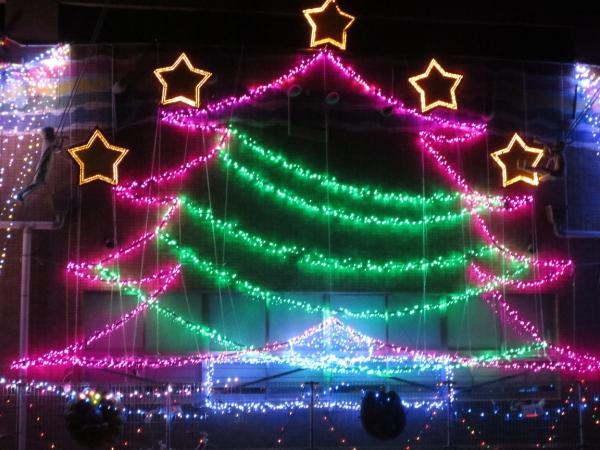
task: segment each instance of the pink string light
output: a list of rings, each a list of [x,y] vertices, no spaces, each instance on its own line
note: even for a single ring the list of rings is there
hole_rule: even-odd
[[[131,200],[137,203],[161,205],[169,204],[178,201],[177,195],[167,195],[160,197],[145,195],[138,192],[153,185],[157,185],[175,179],[180,179],[186,176],[188,172],[202,164],[206,164],[210,160],[221,150],[225,148],[225,142],[230,133],[226,128],[218,128],[215,126],[206,126],[202,129],[220,132],[222,136],[218,144],[209,151],[207,155],[201,155],[182,165],[176,169],[167,171],[158,176],[152,176],[140,183],[134,181],[126,185],[116,186],[113,188],[118,196],[124,198]]]
[[[521,290],[541,287],[547,283],[552,283],[561,277],[570,266],[570,264],[558,265],[560,264],[554,264],[550,265],[551,262],[547,261],[531,261],[534,265],[553,268],[557,270],[550,274],[545,275],[540,279],[533,281],[525,281],[509,278],[507,279],[487,272],[478,265],[472,262],[470,265],[472,271],[479,282],[483,285],[489,284],[505,286],[510,286]]]
[[[471,194],[478,198],[485,199],[490,197],[478,192],[469,186],[465,179],[452,168],[445,157],[435,149],[431,143],[433,141],[447,143],[463,142],[467,140],[463,138],[455,138],[447,139],[443,137],[434,135],[427,132],[420,132],[420,141],[423,146],[436,161],[439,165],[464,193]],[[484,203],[490,211],[506,213],[512,212],[530,205],[533,201],[533,196],[515,197],[505,197],[501,198],[504,203],[504,208],[499,208],[488,203]],[[478,200],[479,204],[483,200]]]
[[[97,269],[109,261],[120,258],[142,248],[149,242],[157,237],[162,229],[166,227],[169,220],[180,205],[178,200],[176,199],[163,217],[154,232],[144,233],[141,237],[136,239],[129,245],[123,248],[114,254],[110,254],[97,263],[80,263],[70,262],[67,266],[67,271],[75,273],[78,276],[92,282],[97,281],[105,281],[97,274],[93,275],[84,272]],[[151,277],[155,277],[159,276],[156,274]]]
[[[496,304],[501,308],[508,323],[510,323],[514,331],[518,333],[521,337],[525,337],[527,335],[532,338],[536,342],[540,343],[543,341],[536,327],[529,321],[522,319],[517,311],[511,308],[507,303],[502,300],[502,295],[497,291],[492,293],[492,295],[485,298],[487,302],[496,314],[500,314],[500,312],[496,306]]]
[[[149,304],[155,302],[158,296],[166,291],[167,287],[175,278],[180,273],[181,265],[177,265],[169,270],[168,274],[164,278],[162,285],[144,301],[131,311],[125,314],[119,319],[111,324],[102,329],[95,331],[91,336],[84,340],[73,344],[60,351],[51,351],[38,358],[25,358],[12,363],[11,368],[16,369],[26,369],[35,366],[44,366],[69,364],[80,365],[88,367],[126,367],[124,366],[119,366],[118,359],[112,358],[102,358],[103,361],[110,362],[110,366],[99,366],[92,362],[93,358],[89,359],[85,357],[75,355],[80,352],[95,341],[102,338],[123,327],[132,319],[136,317],[149,306]],[[131,358],[125,358],[122,363],[127,365]]]
[[[572,372],[585,373],[600,372],[600,360],[597,358],[588,354],[582,354],[571,351],[569,347],[565,348],[548,343],[543,340],[536,326],[519,315],[518,311],[514,310],[507,303],[503,301],[502,296],[499,292],[495,292],[490,296],[486,297],[487,302],[492,308],[496,314],[500,314],[496,304],[503,310],[504,316],[514,331],[522,337],[530,336],[535,342],[544,344],[546,355],[552,354],[558,361],[534,362],[524,363],[523,367],[516,368],[531,368],[537,371],[546,370],[556,370],[563,369]],[[515,367],[515,362],[504,367],[508,370]]]
[[[413,109],[406,108],[399,100],[383,95],[380,90],[368,84],[352,69],[344,65],[331,51],[323,50],[267,85],[261,86],[238,98],[232,97],[199,110],[193,109],[163,112],[162,120],[170,124],[195,129],[208,129],[222,133],[221,141],[205,155],[197,157],[175,169],[148,178],[140,183],[135,182],[114,188],[118,195],[140,204],[172,205],[154,232],[146,233],[129,245],[96,264],[70,263],[67,270],[91,282],[105,282],[115,284],[116,280],[87,273],[141,248],[159,235],[166,226],[180,202],[175,195],[158,196],[144,195],[138,191],[184,176],[190,171],[212,159],[217,152],[223,150],[230,131],[208,123],[208,113],[215,113],[250,101],[272,89],[282,89],[294,82],[296,76],[303,74],[314,66],[316,62],[325,58],[350,79],[361,87],[364,92],[393,107],[396,113],[409,114],[421,120],[435,123],[443,128],[463,131],[463,135],[454,137],[426,132],[420,132],[420,143],[466,195],[477,223],[484,236],[511,259],[537,267],[549,268],[555,272],[533,281],[505,280],[472,263],[471,268],[481,284],[509,285],[518,289],[535,288],[559,278],[572,265],[571,261],[553,260],[534,260],[515,253],[502,246],[474,209],[484,204],[489,211],[508,213],[530,205],[533,200],[532,196],[504,198],[505,208],[499,208],[493,205],[490,197],[474,190],[450,165],[446,159],[432,144],[457,144],[469,141],[486,133],[486,124],[458,123],[431,115],[424,115]],[[404,363],[411,361],[423,365],[455,364],[464,366],[493,367],[512,369],[590,371],[600,370],[600,364],[597,359],[588,355],[580,355],[567,349],[547,345],[561,357],[562,361],[507,361],[503,356],[494,361],[485,361],[445,354],[439,355],[386,344],[382,341],[363,335],[333,318],[308,330],[301,335],[285,343],[269,345],[261,349],[250,349],[232,353],[195,355],[190,357],[156,358],[140,358],[86,357],[75,355],[88,345],[122,327],[156,300],[158,295],[165,291],[180,270],[179,265],[174,268],[162,270],[138,280],[129,279],[119,283],[128,286],[139,286],[150,283],[162,282],[161,286],[144,302],[112,324],[98,331],[85,341],[74,344],[63,350],[50,352],[39,358],[15,361],[13,368],[50,365],[73,364],[89,367],[110,367],[115,368],[138,367],[178,367],[209,361],[224,363],[239,361],[247,362],[249,357],[261,359],[264,355],[293,347],[322,345],[322,336],[316,337],[327,327],[334,328],[333,338],[348,351],[365,345],[373,361]],[[495,298],[512,323],[528,333],[538,345],[543,342],[534,326],[522,319],[495,294]]]
[[[500,250],[508,257],[512,260],[528,264],[535,267],[543,267],[556,269],[557,271],[561,271],[561,274],[565,272],[567,268],[572,267],[572,261],[568,260],[544,260],[536,259],[534,260],[525,256],[512,251],[500,243],[498,239],[493,235],[479,214],[473,210],[471,216],[475,218],[480,230],[485,237],[487,237],[489,243],[496,246]]]
[[[204,126],[209,113],[217,113],[241,104],[247,103],[259,96],[269,91],[283,89],[295,81],[296,77],[304,74],[315,66],[317,62],[324,58],[349,79],[358,84],[363,91],[386,104],[393,107],[396,113],[411,115],[423,121],[436,123],[441,126],[460,130],[475,134],[485,132],[486,124],[464,123],[456,122],[438,117],[434,115],[425,115],[414,109],[405,107],[400,100],[383,94],[380,89],[369,84],[356,72],[342,63],[340,58],[336,56],[329,50],[321,50],[310,58],[302,62],[287,73],[269,83],[250,90],[250,94],[246,94],[239,97],[230,97],[215,103],[208,104],[205,108],[199,110],[191,108],[175,111],[164,112],[162,118],[167,123],[188,128],[198,128]]]

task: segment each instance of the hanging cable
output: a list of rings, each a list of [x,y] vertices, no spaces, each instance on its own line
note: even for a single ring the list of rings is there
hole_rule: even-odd
[[[465,173],[462,157],[460,142],[458,139],[455,145],[460,169],[463,174]],[[464,221],[465,223],[465,217],[461,216],[461,226],[463,245],[463,254],[466,254],[466,237]],[[470,326],[470,318],[467,322],[467,336],[469,355],[472,356],[472,344]],[[461,326],[460,330],[462,335],[462,328],[465,322],[468,309],[469,299],[468,297],[463,308],[463,316],[461,320]],[[464,279],[465,286],[470,286],[471,282],[467,268],[465,266]],[[461,210],[463,201],[461,197]],[[458,351],[459,345],[457,345],[457,353]],[[486,158],[487,161],[490,158]]]
[[[115,190],[111,190],[111,199],[112,221],[113,223],[111,241],[113,246],[118,246],[117,225],[117,210]],[[116,107],[114,93],[111,96],[111,122],[112,140],[115,141],[116,117]],[[123,316],[124,312],[123,293],[122,289],[118,289],[117,293],[119,301],[119,310],[117,317]],[[115,285],[111,285],[110,296],[110,318],[109,323],[113,323],[113,304],[115,292]],[[111,86],[114,85],[114,46],[111,45]],[[122,327],[122,335],[124,352],[124,356],[127,357],[127,337],[125,327]],[[112,340],[112,333],[108,337],[107,356],[110,356],[110,352]],[[133,357],[135,347],[135,335],[132,344],[132,355]],[[117,270],[120,274],[120,260],[117,260]],[[96,102],[98,102],[98,92],[96,92]],[[97,117],[97,123],[99,122]]]
[[[190,320],[192,319],[192,312],[188,293],[184,275],[181,270],[179,276],[180,277],[185,300]],[[182,245],[182,238],[183,234],[182,227],[182,212],[180,207],[177,212],[178,216],[178,236],[180,248]],[[188,126],[187,130],[185,143],[183,155],[183,164],[185,164],[187,159],[188,145],[189,143],[190,129]],[[198,340],[198,336],[195,332],[193,335],[196,347],[197,353],[200,353],[200,346]],[[183,177],[180,177],[179,193],[181,193],[183,186]],[[157,337],[157,347],[158,343],[159,334]]]
[[[532,187],[532,192],[531,192],[533,200],[530,210],[531,228],[531,244],[532,260],[537,263],[532,266],[534,280],[539,280],[541,274],[537,262],[539,258],[538,255],[538,241],[536,215],[536,197],[537,191]],[[528,112],[527,89],[527,80],[525,66],[523,61],[521,75],[522,73],[523,93],[523,105],[526,135],[528,128]],[[541,303],[541,288],[538,286],[533,293],[535,309],[535,319],[537,329],[540,329],[540,315],[542,312],[538,305]]]
[[[496,75],[494,72],[493,77],[492,95],[491,100],[492,105],[487,105],[487,95],[484,96],[484,111],[494,111],[496,96]],[[492,194],[491,181],[490,157],[486,157],[487,185],[486,193],[488,197]],[[496,348],[494,349],[498,352],[500,351],[499,344],[501,345],[499,338],[499,333],[498,326],[500,325],[497,320],[493,320],[494,328],[494,340]],[[486,155],[490,155],[489,140],[489,133],[484,133],[485,141]],[[490,265],[493,273],[496,269],[496,262],[493,258]],[[487,221],[491,223],[492,215],[491,211],[487,209]],[[473,228],[469,226],[470,243],[472,242]],[[493,307],[495,308],[496,299],[493,296]]]
[[[85,67],[93,51],[93,47],[96,42],[105,17],[109,1],[110,0],[106,0],[98,18],[90,41],[88,50],[67,101],[67,103],[56,128],[56,136],[60,135],[66,123],[70,118],[69,113],[72,106],[74,97],[76,93],[84,73]],[[79,186],[77,192],[78,211],[76,225],[76,260],[80,261],[81,244],[82,208],[82,192]],[[78,341],[80,296],[80,286],[78,277],[75,281],[75,298],[73,311],[74,317],[74,326],[73,330],[74,340]],[[67,282],[66,287],[66,306],[65,311],[67,324],[65,329],[67,342],[70,331],[68,324],[69,306],[69,286]],[[68,233],[67,256],[70,256],[71,248],[72,228],[70,223]],[[72,166],[69,164],[70,176],[69,180],[73,180],[73,175]],[[73,78],[72,77],[71,69],[73,64],[69,64],[69,79]],[[71,136],[69,136],[72,143],[72,122],[69,126]],[[74,193],[71,184],[71,198]],[[57,92],[57,99],[60,97]],[[74,125],[77,126],[77,121]]]
[[[589,101],[587,102],[582,110],[576,118],[574,122],[564,135],[562,139],[563,143],[564,142],[569,139],[572,133],[573,133],[580,123],[585,117],[594,104],[600,97],[600,86],[591,96]],[[562,72],[562,64],[561,66],[561,74]]]
[[[110,0],[106,0],[101,10],[97,21],[89,44],[89,48],[85,58],[84,59],[72,89],[66,105],[56,130],[56,134],[60,135],[65,123],[67,117],[73,104],[74,97],[79,87],[80,82],[92,52],[93,46],[95,45],[104,21]]]
[[[576,273],[577,265],[573,265],[572,274],[573,274],[572,291],[572,346],[575,347],[576,311]],[[595,92],[593,96],[593,101],[590,100],[569,131],[567,135],[562,137],[563,142],[573,133],[584,115],[589,110],[600,94],[600,86]],[[565,169],[565,175],[563,178],[564,204],[567,205],[569,197],[568,192],[567,174],[568,166]],[[572,261],[571,254],[571,244],[570,246],[571,239],[566,239],[568,259]],[[564,67],[561,63],[561,79],[562,87],[561,92],[564,92]],[[569,214],[566,214],[566,229],[570,229],[569,222]],[[561,102],[564,102],[564,95],[561,95]],[[564,103],[561,106],[561,112],[564,111]]]
[[[230,170],[229,165],[226,165],[225,182],[224,217],[224,221],[227,221],[228,209]],[[240,335],[240,327],[237,319],[237,315],[232,293],[231,290],[231,286],[227,283],[227,293],[230,304],[235,325],[238,336]],[[241,47],[239,56],[234,89],[234,96],[237,96],[239,86],[243,57],[244,47]],[[226,257],[226,240],[227,234],[225,229],[223,229],[222,238],[222,264],[225,265]],[[232,104],[229,112],[228,125],[231,126],[233,117],[234,106]],[[230,142],[228,139],[227,143],[228,147],[227,152],[230,153]],[[268,299],[265,307],[268,312]]]
[[[325,140],[325,171],[327,179],[329,179],[329,114],[327,100],[327,59],[323,57],[323,104],[324,112]],[[329,295],[327,309],[329,311],[331,306],[331,302],[333,293],[333,268],[329,266],[328,275],[328,279]],[[331,218],[330,214],[327,214],[327,234],[328,258],[331,259]],[[331,338],[330,323],[323,332],[326,333],[326,346],[330,348]],[[330,210],[330,188],[328,184],[326,187],[326,201],[327,209]],[[328,319],[329,317],[324,318]]]
[[[422,296],[421,300],[422,308],[421,316],[423,323],[423,351],[427,352],[427,341],[426,337],[427,333],[426,310],[424,306],[426,305],[427,287],[427,280],[428,270],[426,267],[422,274]],[[423,260],[428,261],[428,236],[427,223],[425,219],[427,215],[427,202],[423,201],[421,202],[422,208],[422,256]],[[425,149],[423,146],[421,152],[422,174],[422,198],[426,199],[425,164]]]
[[[211,231],[213,247],[213,254],[215,267],[220,267],[217,246],[217,240],[214,222],[211,222]],[[209,210],[213,212],[212,194],[210,182],[210,178],[208,168],[208,164],[204,164],[207,187]],[[217,279],[217,286],[218,296],[220,304],[223,332],[225,332],[226,328],[221,285],[220,281]],[[201,129],[202,137],[202,144],[205,158],[207,155],[206,151],[205,132],[204,127]]]

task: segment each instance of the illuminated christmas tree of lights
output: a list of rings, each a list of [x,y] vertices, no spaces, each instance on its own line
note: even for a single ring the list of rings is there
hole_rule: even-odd
[[[249,94],[206,105],[203,109],[163,109],[163,123],[201,144],[198,151],[170,147],[168,151],[186,155],[183,164],[114,188],[120,203],[143,215],[150,208],[162,216],[156,226],[98,262],[72,262],[68,271],[93,286],[107,286],[138,297],[138,306],[118,320],[64,349],[14,363],[13,368],[69,364],[100,368],[180,367],[192,364],[269,363],[348,374],[384,376],[413,371],[469,367],[500,367],[509,369],[599,371],[598,359],[549,344],[532,324],[505,302],[501,289],[528,292],[558,281],[572,266],[570,260],[533,258],[511,250],[494,235],[488,217],[495,215],[512,215],[531,208],[531,197],[489,196],[472,186],[445,155],[455,145],[473,146],[487,133],[485,125],[451,120],[434,114],[425,115],[382,93],[329,51],[320,51],[271,83],[250,90]],[[407,347],[371,337],[360,331],[360,323],[405,319],[467,302],[480,301],[504,316],[524,340],[522,346],[476,356]],[[160,302],[162,294],[186,288],[226,297],[235,292],[247,302],[268,305],[271,315],[283,310],[316,318],[315,325],[278,343],[272,342],[260,347],[236,340],[202,322],[190,321]],[[125,326],[149,309],[226,350],[171,357],[84,356],[85,346]],[[291,92],[321,92],[325,70],[331,87],[324,90],[320,108],[334,107],[338,98],[351,104],[343,111],[355,111],[353,101],[366,105],[359,113],[373,120],[369,135],[385,135],[369,147],[360,133],[343,128],[348,116],[324,110],[325,126],[315,128],[327,137],[312,141],[298,138],[289,122]],[[425,292],[418,304],[382,310],[311,301],[296,292],[321,292],[326,293]],[[376,172],[378,160],[368,161],[382,142],[393,142],[395,152],[404,152],[403,160],[416,164],[414,178],[374,187],[372,178],[362,177],[361,170]],[[346,132],[360,151],[344,156],[335,140]],[[390,118],[380,112],[390,106],[394,113]],[[151,254],[153,262],[140,265]]]

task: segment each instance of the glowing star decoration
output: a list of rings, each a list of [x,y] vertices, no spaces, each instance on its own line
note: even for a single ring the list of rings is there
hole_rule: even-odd
[[[539,182],[537,173],[532,173],[523,168],[523,161],[527,167],[536,167],[544,153],[544,149],[528,147],[516,132],[515,134],[507,147],[492,153],[491,156],[502,169],[503,186],[506,187],[517,182],[522,181],[532,185],[537,186]],[[519,146],[514,146],[516,142]]]
[[[347,30],[356,18],[344,12],[336,4],[335,0],[327,0],[321,7],[303,10],[305,16],[312,28],[310,46],[313,47],[324,44],[331,44],[336,46],[342,50],[346,49]]]
[[[172,66],[156,69],[154,73],[163,87],[161,100],[160,104],[164,105],[177,102],[182,102],[196,108],[200,107],[200,89],[206,82],[212,73],[200,69],[194,68],[185,53],[182,53]]]
[[[78,164],[80,168],[79,184],[81,185],[96,180],[101,180],[114,185],[118,184],[118,165],[129,150],[111,145],[97,128],[87,143],[82,146],[70,148],[68,151]]]
[[[420,94],[421,106],[422,113],[436,107],[441,106],[456,110],[457,108],[457,102],[455,92],[463,77],[463,75],[446,72],[435,59],[432,59],[428,67],[425,72],[419,75],[409,78],[409,81]]]

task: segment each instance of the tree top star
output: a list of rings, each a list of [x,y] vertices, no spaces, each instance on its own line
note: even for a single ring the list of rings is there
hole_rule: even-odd
[[[355,17],[341,11],[335,0],[327,0],[321,7],[303,10],[305,16],[312,28],[310,46],[313,47],[324,44],[331,44],[337,46],[342,50],[346,49],[347,30],[355,20]]]

